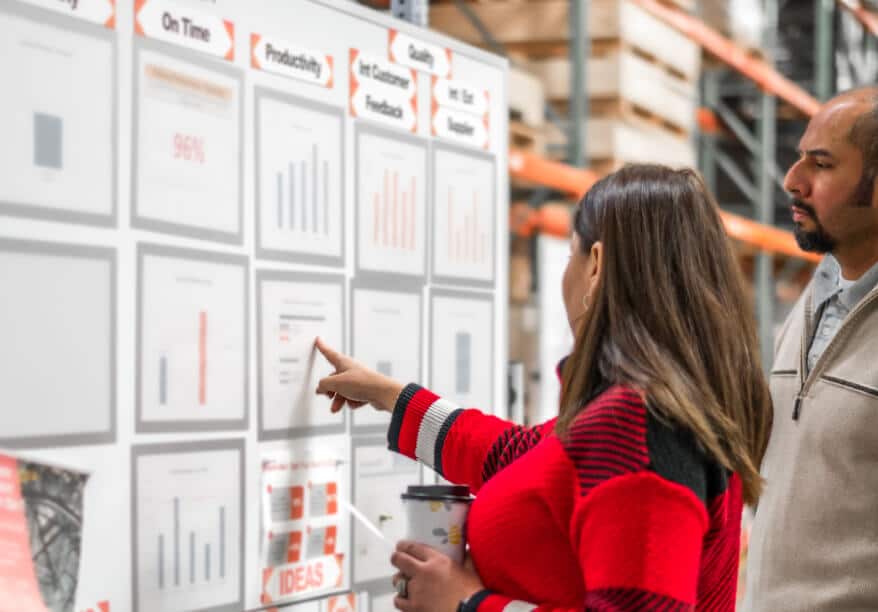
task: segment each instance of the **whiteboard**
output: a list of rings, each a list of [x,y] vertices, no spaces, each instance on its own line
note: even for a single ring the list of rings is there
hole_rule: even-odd
[[[392,589],[380,547],[353,540],[358,532],[342,502],[354,502],[383,520],[390,539],[401,533],[394,499],[422,476],[381,447],[388,418],[369,409],[331,416],[326,399],[309,394],[330,368],[308,347],[314,335],[407,382],[433,385],[450,400],[505,417],[506,396],[508,213],[506,60],[344,0],[146,0],[142,2],[9,0],[0,6],[0,77],[8,84],[0,101],[0,166],[0,254],[0,336],[0,391],[0,402],[18,407],[0,416],[0,452],[87,471],[75,611],[260,609],[272,606],[323,610],[386,609]],[[333,510],[298,521],[272,522],[270,483],[289,483],[286,503]],[[399,477],[368,469],[387,464]]]

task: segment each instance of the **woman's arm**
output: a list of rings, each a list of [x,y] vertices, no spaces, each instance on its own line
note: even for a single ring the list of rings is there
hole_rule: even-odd
[[[425,388],[410,383],[400,394],[395,406],[388,434],[389,449],[421,461],[452,482],[466,484],[475,492],[488,480],[505,467],[537,445],[552,428],[553,421],[530,429],[473,409],[464,409]]]
[[[318,339],[315,345],[337,371],[319,382],[317,392],[332,398],[332,412],[339,411],[346,403],[356,408],[370,402],[376,409],[393,413],[387,439],[390,449],[421,461],[452,482],[468,485],[475,492],[498,471],[535,446],[553,426],[553,422],[531,428],[526,428],[473,409],[464,409],[413,383],[404,387],[397,381],[373,371],[352,359],[331,349]]]

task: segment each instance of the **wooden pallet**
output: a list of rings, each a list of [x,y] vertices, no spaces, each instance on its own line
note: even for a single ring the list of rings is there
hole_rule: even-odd
[[[653,120],[673,131],[692,132],[696,126],[697,84],[680,76],[678,72],[624,44],[617,44],[611,50],[605,49],[604,54],[588,58],[586,66],[585,82],[591,106],[590,113],[600,115],[611,112],[614,117],[632,114]],[[567,100],[570,96],[571,64],[567,58],[555,58],[530,62],[531,68],[542,79],[547,98],[560,109],[567,108]]]
[[[700,71],[700,47],[672,27],[627,0],[589,0],[589,38],[593,45],[605,40],[622,40],[661,61],[689,79],[696,79]],[[472,3],[470,8],[488,28],[495,39],[505,46],[507,51],[522,53],[530,57],[549,57],[566,54],[569,37],[569,0],[513,1],[503,1]],[[431,27],[474,45],[487,46],[479,31],[465,18],[454,4],[436,4],[431,7],[430,20]]]
[[[542,81],[536,76],[522,69],[512,67],[509,72],[508,85],[508,104],[511,118],[534,128],[540,127],[544,122],[545,93]]]

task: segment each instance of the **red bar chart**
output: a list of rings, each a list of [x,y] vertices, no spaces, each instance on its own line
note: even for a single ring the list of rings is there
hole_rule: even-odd
[[[469,207],[455,202],[455,195],[453,187],[448,186],[447,208],[448,212],[447,219],[447,256],[450,261],[458,263],[483,264],[488,261],[488,230],[481,225],[479,217],[480,202],[478,192],[472,191]]]
[[[378,247],[398,249],[402,251],[416,251],[415,222],[415,202],[417,190],[416,177],[410,177],[406,184],[400,185],[399,172],[385,171],[382,191],[373,193],[372,198],[373,217],[372,224],[372,243],[374,247]]]
[[[432,267],[433,279],[449,282],[490,286],[494,279],[496,208],[496,169],[494,157],[478,152],[437,145],[433,151],[433,206],[434,232]]]
[[[360,125],[356,136],[357,224],[357,269],[362,270],[416,276],[422,276],[426,270],[426,254],[427,216],[426,195],[427,152],[425,144],[418,139]]]

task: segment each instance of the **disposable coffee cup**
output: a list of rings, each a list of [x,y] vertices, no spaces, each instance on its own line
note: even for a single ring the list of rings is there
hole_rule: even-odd
[[[438,550],[458,563],[462,563],[465,555],[466,539],[466,521],[472,499],[468,486],[428,485],[430,486],[409,486],[406,492],[401,495],[407,516],[407,539],[419,542]]]

